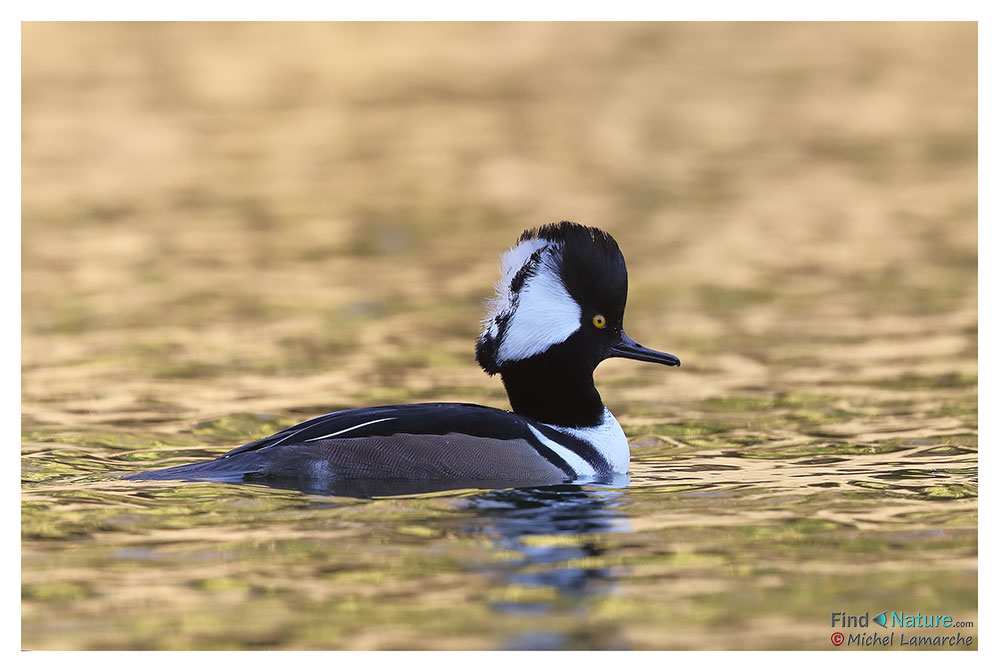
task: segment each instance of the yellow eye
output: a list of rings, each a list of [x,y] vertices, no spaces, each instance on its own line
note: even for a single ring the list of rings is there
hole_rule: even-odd
[[[606,319],[602,314],[598,314],[593,317],[592,322],[595,327],[602,329],[606,326]]]

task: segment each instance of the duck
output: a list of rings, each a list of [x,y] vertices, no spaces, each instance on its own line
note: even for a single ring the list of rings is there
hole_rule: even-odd
[[[612,235],[598,228],[563,221],[526,230],[501,257],[500,277],[488,302],[475,348],[475,359],[488,376],[500,376],[512,410],[456,402],[389,405],[336,411],[316,417],[232,449],[214,459],[129,475],[129,480],[162,480],[318,484],[403,484],[411,490],[432,490],[435,484],[466,487],[577,484],[628,473],[631,449],[621,425],[604,403],[594,383],[594,371],[605,359],[617,357],[679,368],[680,360],[674,355],[644,347],[628,336],[623,327],[629,280],[624,256]]]

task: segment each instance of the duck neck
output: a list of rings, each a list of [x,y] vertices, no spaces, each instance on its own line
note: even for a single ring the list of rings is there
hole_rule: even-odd
[[[540,356],[516,362],[508,362],[501,371],[501,376],[514,412],[543,423],[566,427],[591,427],[599,425],[603,419],[604,406],[593,380],[593,370],[587,367],[579,367],[578,361],[564,361],[559,358]]]

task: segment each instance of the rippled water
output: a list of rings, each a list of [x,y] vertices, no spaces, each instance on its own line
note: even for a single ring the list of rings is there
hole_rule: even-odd
[[[977,623],[977,196],[975,31],[963,24],[738,25],[146,25],[47,25],[25,27],[22,270],[22,638],[23,648],[830,649],[830,612],[919,611]],[[499,254],[524,228],[565,217],[614,233],[630,266],[627,331],[644,344],[678,354],[681,370],[611,360],[597,370],[598,387],[632,442],[630,480],[597,485],[457,491],[365,498],[248,485],[121,481],[121,474],[203,459],[321,412],[380,403],[459,401],[505,406],[501,385],[476,369],[471,349]]]
[[[131,468],[131,461],[165,454],[111,446],[25,442],[24,621],[26,645],[95,648],[255,647],[388,648],[823,648],[829,635],[828,612],[904,608],[976,619],[976,453],[972,434],[869,445],[829,444],[698,448],[674,439],[639,440],[630,483],[436,493],[362,500],[284,491],[253,485],[137,483],[108,480],[106,470]],[[212,451],[177,450],[185,459],[206,456]],[[727,442],[723,435],[709,434],[715,444]]]

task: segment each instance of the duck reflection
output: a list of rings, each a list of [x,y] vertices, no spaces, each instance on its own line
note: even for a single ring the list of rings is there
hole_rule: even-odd
[[[628,476],[620,476],[609,482],[583,485],[568,484],[492,491],[463,499],[462,508],[476,515],[462,530],[472,535],[489,538],[504,550],[513,551],[511,559],[480,569],[498,585],[507,587],[489,606],[507,616],[568,615],[578,627],[555,631],[546,630],[544,624],[552,621],[530,619],[527,632],[507,640],[507,649],[621,648],[614,632],[590,632],[586,616],[593,597],[612,591],[620,569],[595,560],[606,553],[607,545],[598,542],[593,535],[627,531],[630,524],[622,509],[628,498],[620,489],[628,485]]]
[[[508,638],[501,647],[508,649],[626,649],[626,640],[617,628],[592,624],[591,607],[613,589],[623,568],[600,558],[615,546],[597,535],[628,531],[631,525],[624,511],[629,500],[623,489],[630,485],[627,475],[614,475],[603,481],[583,484],[526,484],[512,489],[507,483],[423,481],[392,480],[303,483],[299,480],[287,482],[265,481],[268,486],[296,490],[304,493],[369,499],[437,492],[447,498],[452,490],[481,489],[474,494],[456,495],[451,501],[461,520],[456,525],[459,534],[488,541],[503,551],[500,560],[466,567],[469,573],[489,576],[496,590],[490,590],[487,605],[521,633]],[[311,507],[336,506],[335,502],[312,502]],[[439,524],[439,518],[427,519],[429,525]]]

